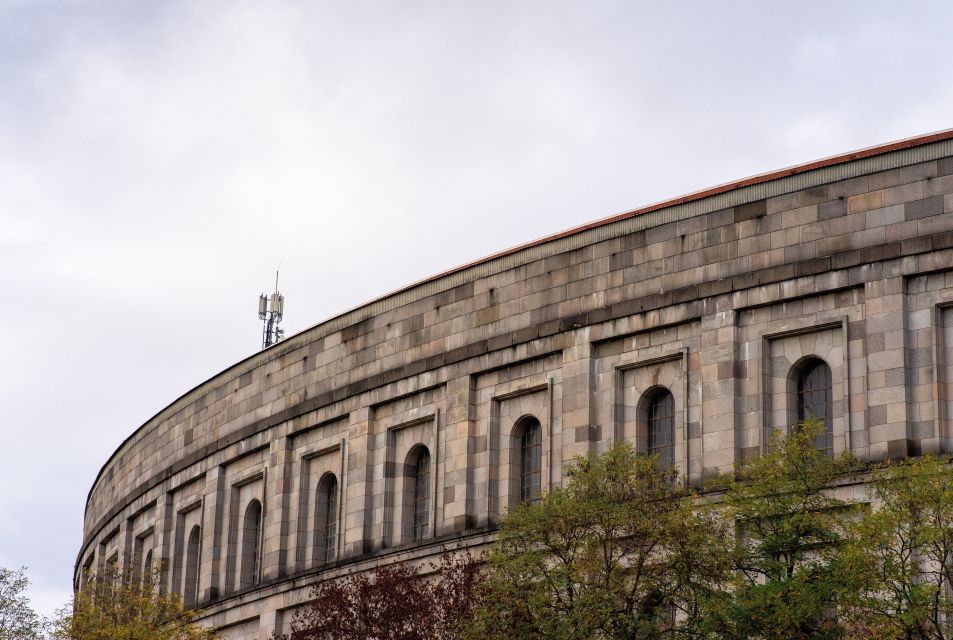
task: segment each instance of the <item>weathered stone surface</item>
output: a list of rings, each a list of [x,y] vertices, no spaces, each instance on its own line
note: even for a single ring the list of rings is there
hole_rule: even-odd
[[[264,637],[306,599],[308,580],[366,569],[380,562],[434,560],[446,542],[478,548],[491,540],[498,517],[519,499],[519,435],[533,419],[540,425],[541,489],[561,484],[572,458],[624,438],[646,451],[646,402],[663,388],[673,397],[671,461],[691,483],[759,455],[772,431],[787,429],[798,418],[791,386],[802,366],[822,360],[831,370],[831,446],[834,453],[849,451],[865,461],[953,449],[953,314],[953,179],[953,157],[930,160],[885,148],[888,170],[857,176],[859,161],[848,158],[828,166],[825,180],[797,190],[782,188],[790,172],[696,198],[690,210],[677,204],[544,241],[425,282],[314,327],[230,367],[173,403],[132,434],[106,464],[90,492],[76,576],[111,562],[167,562],[166,588],[183,593],[188,576],[197,575],[198,604],[207,623]],[[428,452],[426,530],[415,538],[412,490],[422,451]],[[260,544],[246,555],[244,516],[254,501],[261,505]],[[189,569],[189,533],[198,534],[197,571]],[[336,513],[323,512],[333,478]],[[932,152],[940,142],[925,142],[919,151]]]

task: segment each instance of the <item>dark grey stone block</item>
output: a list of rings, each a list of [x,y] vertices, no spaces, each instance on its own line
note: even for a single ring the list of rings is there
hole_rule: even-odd
[[[930,216],[939,215],[943,213],[943,196],[934,196],[934,197],[908,202],[904,204],[905,220],[917,219]]]

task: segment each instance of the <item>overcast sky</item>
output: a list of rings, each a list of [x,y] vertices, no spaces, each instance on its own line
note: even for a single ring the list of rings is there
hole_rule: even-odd
[[[279,264],[289,335],[397,287],[464,262],[577,224],[730,180],[874,144],[953,127],[952,5],[947,2],[615,2],[586,1],[362,2],[125,1],[89,2],[0,0],[0,418],[0,566],[29,566],[35,605],[45,613],[68,600],[86,494],[102,464],[128,434],[179,395],[260,347],[257,294],[270,290]]]

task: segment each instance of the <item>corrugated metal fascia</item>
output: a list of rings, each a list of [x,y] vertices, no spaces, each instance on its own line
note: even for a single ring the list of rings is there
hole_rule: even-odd
[[[861,176],[929,161],[953,155],[953,139],[896,151],[792,175],[638,215],[534,246],[478,264],[399,292],[348,312],[317,325],[297,336],[309,341],[317,337],[312,332],[317,331],[325,335],[400,306],[481,278],[491,276],[548,257],[649,228],[772,197]]]

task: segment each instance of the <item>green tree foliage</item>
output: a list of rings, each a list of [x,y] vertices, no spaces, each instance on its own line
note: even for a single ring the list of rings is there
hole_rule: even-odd
[[[53,625],[53,637],[62,640],[213,640],[215,636],[212,630],[195,624],[193,615],[184,609],[177,595],[163,595],[158,588],[158,573],[141,581],[113,571],[92,579],[75,596],[72,604],[59,611]]]
[[[618,443],[605,453],[576,459],[564,487],[554,489],[537,503],[518,505],[501,520],[498,537],[484,566],[469,556],[447,555],[425,575],[412,565],[391,564],[314,585],[309,604],[294,615],[288,640],[441,640],[500,638],[511,640],[643,639],[666,638],[701,640],[953,640],[953,477],[950,461],[929,456],[882,466],[871,471],[847,457],[833,458],[813,447],[822,423],[809,420],[788,436],[775,436],[765,453],[700,497],[680,482],[675,471],[662,469],[657,458],[638,455],[628,444]],[[89,583],[55,622],[54,637],[63,640],[211,640],[212,632],[196,625],[175,596],[162,596],[150,585],[111,575]],[[0,640],[39,640],[42,625],[22,595],[27,583],[22,571],[0,570]],[[870,506],[838,499],[834,494],[839,483],[865,481]]]
[[[619,443],[603,455],[578,459],[569,473],[567,487],[554,489],[537,504],[521,504],[501,520],[498,539],[487,562],[485,587],[468,637],[518,640],[599,638],[606,639],[671,637],[672,633],[691,635],[698,620],[699,605],[728,580],[726,524],[679,482],[674,470],[661,470],[657,457],[640,456],[627,444]]]
[[[857,638],[943,640],[953,637],[953,479],[947,462],[930,456],[889,465],[875,472],[868,488],[875,509],[850,524],[850,540],[844,545],[842,561],[857,580],[845,597],[844,615],[852,636]]]
[[[737,527],[733,561],[736,571],[731,588],[715,595],[707,602],[704,629],[713,637],[735,640],[775,639],[836,638],[843,634],[836,615],[839,595],[849,588],[851,577],[844,572],[839,559],[850,505],[831,496],[829,488],[852,467],[849,457],[836,459],[814,449],[815,437],[823,425],[816,421],[807,421],[788,436],[777,435],[770,444],[769,451],[743,468],[737,481],[730,482],[724,500],[725,514]]]
[[[12,570],[0,567],[0,640],[31,640],[40,638],[42,627],[42,621],[32,609],[24,592],[30,584],[24,569]]]

